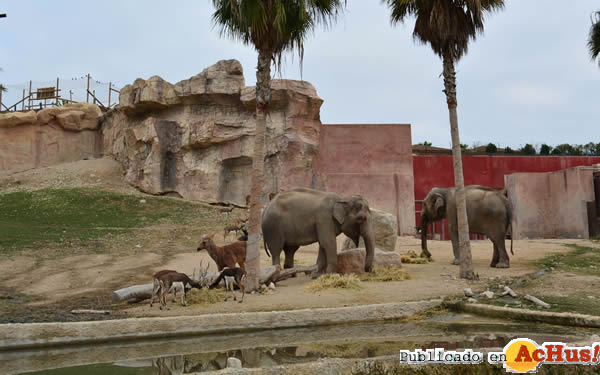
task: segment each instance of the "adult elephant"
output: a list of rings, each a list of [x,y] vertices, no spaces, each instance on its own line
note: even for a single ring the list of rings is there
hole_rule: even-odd
[[[505,238],[510,225],[512,233],[512,211],[509,201],[502,192],[488,187],[477,185],[470,185],[465,187],[468,224],[470,233],[486,235],[493,242],[493,256],[490,266],[498,268],[509,268],[509,258],[505,246]],[[427,229],[429,224],[446,218],[448,222],[448,229],[450,234],[454,256],[453,264],[459,264],[459,250],[456,199],[456,188],[433,188],[424,199],[421,214],[421,224],[418,228],[421,234],[422,250],[422,255],[432,257],[427,248]],[[512,234],[511,237],[511,252],[514,256],[512,246]]]
[[[366,250],[365,271],[370,272],[374,256],[374,234],[371,222],[371,215],[367,200],[359,196],[355,196],[344,198],[332,193],[303,188],[281,192],[274,197],[264,209],[262,219],[262,229],[267,255],[271,252],[273,265],[279,265],[281,250],[285,252],[284,268],[290,268],[294,266],[294,255],[299,247],[319,242],[319,249],[317,261],[317,270],[313,277],[318,276],[323,273],[335,273],[337,265],[337,248],[336,237],[342,232],[352,239],[357,246],[362,235]]]

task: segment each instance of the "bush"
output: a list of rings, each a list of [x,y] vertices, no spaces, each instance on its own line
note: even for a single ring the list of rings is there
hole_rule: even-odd
[[[551,150],[552,152],[552,147],[546,144],[542,144],[540,150],[540,155],[550,155]]]
[[[551,152],[552,155],[561,155],[562,153],[560,149],[558,148],[553,148]]]
[[[497,151],[497,146],[495,144],[491,143],[489,143],[486,147],[485,152],[488,153],[496,153]]]
[[[514,151],[512,150],[513,149],[507,146],[504,151],[505,154],[514,154]]]
[[[522,154],[527,155],[535,155],[536,153],[536,151],[534,147],[530,144],[527,144],[521,148],[520,151]]]
[[[462,152],[467,151],[468,147],[468,145],[466,144],[460,144],[461,150]]]
[[[427,141],[423,141],[425,142],[421,143],[422,145],[427,146],[432,146],[432,143]]]

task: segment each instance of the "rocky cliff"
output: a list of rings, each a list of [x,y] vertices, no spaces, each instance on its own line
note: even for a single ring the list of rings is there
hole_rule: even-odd
[[[153,194],[176,193],[187,199],[220,200],[244,204],[249,191],[255,127],[255,87],[245,87],[242,65],[236,60],[222,60],[192,78],[172,84],[157,76],[145,80],[139,79],[121,89],[119,106],[104,117],[102,125],[104,153],[112,156],[122,163],[126,172],[126,181],[144,191]],[[300,186],[311,187],[313,178],[313,165],[318,149],[320,122],[319,112],[323,100],[317,96],[315,88],[308,82],[284,80],[272,80],[272,103],[267,122],[265,173],[265,194]]]

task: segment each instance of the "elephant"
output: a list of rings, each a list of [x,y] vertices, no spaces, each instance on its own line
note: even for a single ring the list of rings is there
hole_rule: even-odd
[[[375,241],[370,210],[368,202],[359,195],[343,198],[334,193],[304,188],[299,188],[278,193],[267,205],[263,211],[262,222],[263,239],[267,255],[271,252],[273,265],[280,265],[280,256],[282,249],[285,253],[284,269],[294,267],[294,255],[299,247],[319,242],[319,249],[317,261],[317,269],[313,275],[313,279],[324,273],[335,273],[337,265],[337,248],[336,237],[343,232],[358,246],[361,235],[364,241],[366,250],[365,271],[370,273],[374,257],[374,245]]]
[[[465,186],[468,225],[470,233],[485,234],[494,244],[492,260],[490,266],[498,268],[509,268],[509,258],[505,246],[505,238],[510,226],[510,230],[512,234],[512,208],[506,196],[500,191],[485,186],[475,185]],[[447,218],[454,256],[452,264],[456,265],[460,263],[458,233],[456,199],[455,200],[456,188],[433,188],[424,199],[421,214],[421,225],[417,228],[421,234],[422,256],[432,257],[427,248],[427,227],[432,223]],[[514,254],[511,234],[511,253]]]

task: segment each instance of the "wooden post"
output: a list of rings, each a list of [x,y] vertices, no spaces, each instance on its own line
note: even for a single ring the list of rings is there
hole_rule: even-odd
[[[93,92],[93,104],[96,104],[96,99],[95,90],[93,90],[92,94]]]
[[[30,79],[29,92],[28,105],[28,109],[31,109],[32,105],[32,82]]]
[[[111,98],[112,84],[113,83],[109,82],[109,86],[108,101],[108,107],[110,110],[111,102]]]
[[[4,91],[0,89],[0,113],[2,110],[2,91]]]
[[[88,72],[87,79],[87,83],[86,98],[86,102],[89,103],[89,96],[90,80],[90,75]]]
[[[22,106],[22,110],[24,110],[25,104],[24,105],[25,101],[25,95],[26,89],[23,89],[22,104],[21,102]],[[15,110],[17,110],[16,106],[15,105]]]
[[[58,107],[59,101],[59,79],[57,76],[56,92],[56,104]]]
[[[69,90],[70,100],[71,102],[72,100],[72,94],[73,94],[72,90]]]

